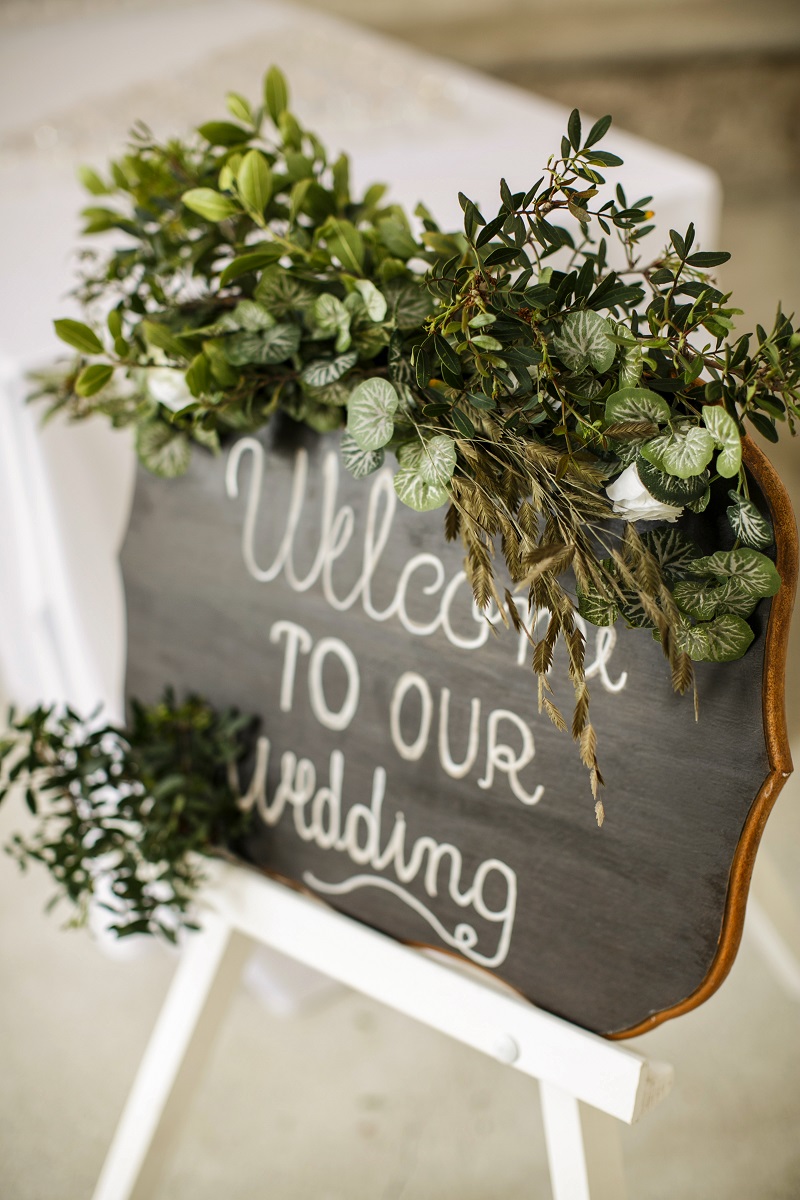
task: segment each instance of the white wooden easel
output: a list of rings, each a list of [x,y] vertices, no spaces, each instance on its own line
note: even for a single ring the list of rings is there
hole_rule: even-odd
[[[538,1080],[554,1200],[624,1200],[626,1194],[617,1122],[633,1123],[659,1103],[671,1088],[673,1073],[670,1065],[649,1061],[620,1043],[604,1040],[547,1013],[438,957],[407,947],[247,869],[214,862],[212,883],[205,894],[204,931],[189,939],[131,1091],[95,1191],[93,1200],[152,1200],[158,1176],[253,943],[263,943]]]

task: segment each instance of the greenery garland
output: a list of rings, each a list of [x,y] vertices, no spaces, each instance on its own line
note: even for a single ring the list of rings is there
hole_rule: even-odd
[[[158,143],[142,124],[105,178],[86,168],[80,174],[97,202],[84,210],[85,234],[117,233],[109,253],[86,256],[78,295],[96,324],[57,320],[56,332],[82,355],[65,374],[43,377],[40,392],[75,419],[101,412],[117,426],[134,425],[138,455],[147,469],[171,477],[187,470],[193,441],[213,451],[226,434],[260,429],[279,411],[321,433],[347,426],[341,440],[343,464],[359,479],[380,468],[387,448],[397,456],[395,487],[402,502],[421,511],[446,505],[446,538],[461,539],[476,602],[484,610],[494,603],[507,624],[529,630],[540,706],[559,728],[568,728],[547,681],[556,645],[562,639],[576,699],[571,728],[596,793],[600,779],[584,669],[584,639],[575,616],[605,626],[620,617],[660,638],[677,692],[693,686],[692,662],[740,658],[754,637],[746,618],[781,582],[769,556],[772,529],[749,496],[740,443],[748,424],[774,442],[778,420],[794,433],[800,397],[800,336],[779,309],[772,331],[730,338],[737,310],[707,273],[730,256],[696,249],[693,225],[653,258],[643,257],[639,244],[651,229],[650,196],[630,201],[620,186],[608,195],[601,171],[621,165],[617,155],[596,149],[612,121],[604,116],[584,135],[578,110],[540,178],[523,194],[500,182],[500,208],[489,219],[463,193],[464,232],[444,232],[421,204],[414,224],[378,183],[353,196],[346,155],[330,161],[322,144],[289,110],[287,82],[274,66],[265,77],[263,105],[256,108],[236,92],[226,98],[232,120],[209,121],[193,140]],[[674,523],[684,512],[704,510],[714,485],[730,487],[730,544],[705,555]],[[510,593],[527,588],[530,611],[521,617]],[[609,239],[619,241],[622,267],[610,267]],[[549,615],[541,640],[530,634],[541,609]],[[508,572],[507,587],[494,570],[499,550]],[[656,520],[661,526],[641,534],[637,522]]]
[[[20,717],[11,711],[8,730],[0,742],[0,802],[11,789],[22,790],[36,823],[30,836],[14,835],[6,848],[23,869],[32,861],[44,865],[58,885],[49,907],[64,899],[72,906],[71,926],[85,925],[93,903],[107,915],[107,926],[118,938],[141,933],[162,936],[174,942],[180,928],[198,929],[191,906],[204,877],[196,856],[230,845],[245,829],[246,817],[240,808],[236,764],[251,750],[255,721],[229,710],[217,712],[201,697],[191,696],[179,703],[168,689],[160,703],[148,706],[132,701],[130,726],[124,729],[80,716],[70,708],[40,707]]]

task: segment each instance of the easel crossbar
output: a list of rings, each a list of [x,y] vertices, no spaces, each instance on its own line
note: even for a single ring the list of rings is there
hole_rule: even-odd
[[[572,1096],[631,1125],[661,1101],[670,1090],[674,1073],[670,1065],[646,1059],[631,1049],[578,1028],[439,959],[403,945],[287,887],[241,867],[215,861],[205,901],[230,927],[299,961],[348,986]]]

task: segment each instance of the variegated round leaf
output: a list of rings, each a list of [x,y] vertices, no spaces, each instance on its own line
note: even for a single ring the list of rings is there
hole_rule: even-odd
[[[726,613],[710,621],[691,626],[680,626],[677,631],[677,639],[679,647],[687,652],[694,661],[726,662],[741,658],[753,641],[753,630],[743,618],[731,613]]]
[[[413,467],[400,467],[394,477],[394,484],[395,490],[400,500],[409,507],[417,511],[429,511],[440,507],[449,500],[449,494],[447,488],[437,483],[427,483]]]
[[[601,372],[609,369],[615,357],[616,345],[611,339],[612,329],[608,321],[593,310],[586,309],[570,313],[564,318],[559,333],[553,340],[553,348],[561,360],[573,371],[581,371],[590,365]]]
[[[389,381],[379,377],[373,377],[363,381],[352,391],[348,407],[347,429],[362,450],[377,450],[388,444],[394,432],[394,423],[393,416],[399,406],[399,400],[396,390]]]
[[[378,470],[384,463],[385,454],[383,449],[371,451],[366,451],[361,448],[349,432],[345,431],[342,436],[340,446],[340,451],[343,464],[349,473],[356,479],[363,479]]]
[[[704,424],[714,440],[721,448],[716,461],[717,472],[724,478],[730,478],[737,475],[741,466],[742,457],[741,438],[735,419],[720,405],[705,405],[702,411]]]
[[[648,422],[654,424],[663,424],[670,420],[670,409],[668,403],[660,395],[646,388],[630,387],[623,387],[607,398],[605,412],[605,418],[608,423],[617,424],[623,422]]]
[[[753,501],[732,489],[728,494],[732,502],[726,511],[729,522],[737,538],[745,545],[758,550],[763,550],[772,545],[773,539],[772,529]]]

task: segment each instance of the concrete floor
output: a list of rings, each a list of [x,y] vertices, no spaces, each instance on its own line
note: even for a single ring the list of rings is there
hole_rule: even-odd
[[[550,1196],[535,1085],[515,1073],[356,995],[339,990],[299,1016],[280,1019],[269,1014],[252,992],[242,988],[229,1015],[168,1172],[153,1200],[405,1200],[514,1200]],[[157,947],[130,957],[110,957],[81,933],[66,933],[41,911],[50,889],[40,872],[21,879],[9,860],[0,860],[0,1028],[0,1194],[4,1200],[83,1200],[91,1191],[126,1094],[174,968],[175,956]],[[730,979],[706,1006],[641,1038],[642,1051],[675,1064],[676,1090],[654,1114],[622,1135],[631,1196],[643,1200],[796,1200],[800,1193],[800,1036],[800,1004],[783,991],[747,934]],[[725,274],[749,320],[770,318],[777,297],[800,309],[800,280],[797,273],[798,183],[797,122],[800,76],[795,58],[748,56],[707,64],[707,76],[688,64],[547,70],[531,63],[508,63],[499,73],[546,96],[617,115],[619,124],[704,159],[721,172],[727,190],[721,246],[735,252]],[[797,851],[800,840],[800,784],[790,781],[767,830],[766,847],[800,906]],[[792,729],[800,729],[800,650],[797,622],[789,703]],[[792,445],[776,456],[796,499],[800,494],[797,447]],[[25,824],[21,804],[0,811],[0,842]]]

